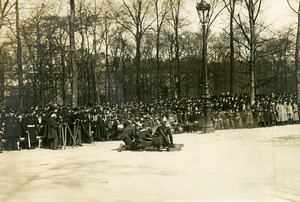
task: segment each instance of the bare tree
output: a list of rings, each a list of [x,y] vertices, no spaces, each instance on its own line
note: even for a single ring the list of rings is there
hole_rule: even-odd
[[[250,105],[254,104],[255,94],[255,69],[256,51],[258,40],[258,36],[257,25],[258,17],[261,12],[261,6],[262,0],[245,0],[243,2],[247,10],[247,14],[246,19],[247,19],[249,24],[248,25],[244,22],[243,22],[241,17],[239,13],[237,20],[236,18],[236,21],[238,26],[241,30],[247,43],[246,47],[249,51],[249,57],[248,61],[249,65],[250,89]]]
[[[128,1],[122,0],[122,5],[117,12],[111,4],[111,6],[114,16],[117,22],[121,25],[130,33],[131,33],[134,38],[136,46],[135,58],[136,76],[135,80],[136,80],[136,95],[138,101],[142,100],[141,88],[143,83],[141,76],[141,47],[142,39],[145,33],[151,26],[154,22],[156,20],[152,18],[153,5],[153,1],[139,0],[132,0]]]
[[[17,2],[11,3],[11,1],[9,0],[0,0],[0,31],[2,27],[6,24],[7,18],[10,13],[10,12],[14,7]]]
[[[294,81],[295,76],[293,70],[291,69],[291,65],[290,61],[292,61],[293,55],[292,47],[294,46],[293,35],[292,36],[293,29],[289,27],[284,28],[276,31],[276,35],[270,38],[262,40],[260,40],[265,42],[260,44],[260,48],[257,50],[256,69],[256,83],[255,87],[257,92],[263,91],[264,92],[271,89],[275,92],[294,92],[295,85],[291,86],[290,83]]]
[[[20,1],[16,0],[15,6],[16,14],[16,31],[17,49],[17,66],[18,78],[19,96],[19,108],[22,109],[23,109],[23,74],[22,57],[22,47],[20,33],[19,16],[19,2]]]
[[[296,37],[295,57],[295,66],[296,84],[297,87],[296,90],[297,103],[299,103],[300,99],[300,78],[299,63],[299,59],[300,41],[300,1],[298,5],[298,10],[296,11],[292,6],[290,2],[290,0],[287,0],[287,2],[291,9],[297,14],[298,18],[297,32]]]
[[[230,1],[223,0],[227,9],[230,14],[230,24],[229,22],[230,30],[229,34],[230,38],[230,66],[229,83],[230,81],[229,90],[230,94],[233,94],[234,92],[234,81],[235,77],[234,74],[235,64],[234,60],[235,62],[234,36],[234,24],[235,12],[236,2],[239,0],[228,0]]]
[[[179,42],[179,38],[180,18],[180,12],[182,8],[182,6],[184,2],[183,0],[168,0],[170,1],[171,15],[171,20],[169,20],[170,24],[172,27],[174,31],[175,53],[175,62],[176,60],[175,69],[175,89],[174,94],[175,98],[179,97],[180,99],[181,95],[181,80],[180,67]]]
[[[167,15],[169,10],[168,5],[168,0],[166,0],[158,1],[160,0],[156,0],[154,1],[155,5],[156,25],[156,31],[155,29],[156,35],[156,73],[155,78],[157,79],[154,86],[155,90],[153,91],[155,92],[154,94],[159,97],[161,94],[159,88],[160,85],[162,81],[161,80],[159,75],[160,65],[160,50],[161,36],[161,32],[165,21],[166,15]]]
[[[70,0],[70,41],[70,55],[72,70],[72,107],[77,107],[78,105],[78,70],[75,58],[76,58],[75,53],[75,29],[74,31],[75,23],[75,2],[74,0]]]
[[[10,12],[15,5],[15,2],[13,3],[12,4],[10,0],[0,0],[0,32],[1,30],[1,29],[6,23],[8,16],[10,13]],[[0,102],[0,106],[3,105],[4,97],[4,68],[3,65],[0,69]],[[3,43],[3,44],[0,48],[0,52],[1,52],[3,48],[7,45],[7,43]]]

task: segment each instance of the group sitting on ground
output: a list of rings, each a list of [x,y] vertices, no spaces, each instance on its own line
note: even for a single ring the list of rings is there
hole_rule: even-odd
[[[4,141],[4,150],[15,150],[41,148],[56,149],[64,149],[68,146],[74,147],[82,146],[82,143],[94,143],[94,141],[123,140],[125,144],[122,149],[138,150],[153,146],[160,150],[164,147],[172,148],[173,143],[172,134],[188,132],[196,132],[201,131],[204,119],[203,102],[202,98],[183,98],[181,99],[158,99],[145,102],[130,102],[123,104],[112,104],[106,103],[101,105],[89,103],[88,105],[74,108],[68,106],[58,105],[50,105],[45,108],[37,107],[30,107],[25,111],[14,111],[13,109],[3,110],[0,119],[1,128],[0,133],[0,152],[2,152],[2,144]],[[257,95],[253,105],[250,104],[250,98],[248,94],[232,95],[225,93],[219,96],[214,96],[211,98],[212,110],[212,121],[215,130],[239,128],[265,127],[269,126],[292,124],[298,124],[299,120],[298,107],[295,94],[289,94],[285,93],[281,94]],[[159,134],[160,125],[165,125],[171,132],[164,132],[163,135]]]
[[[167,148],[167,150],[176,146],[173,142],[173,136],[170,127],[167,126],[167,120],[165,116],[164,118],[163,118],[159,120],[160,124],[158,125],[145,125],[144,123],[142,128],[138,128],[133,125],[129,125],[121,134],[121,140],[126,144],[120,144],[120,147],[118,149],[119,152],[123,150],[132,150],[136,151],[145,150],[149,150],[153,149],[153,147],[159,151],[163,151],[163,148]]]

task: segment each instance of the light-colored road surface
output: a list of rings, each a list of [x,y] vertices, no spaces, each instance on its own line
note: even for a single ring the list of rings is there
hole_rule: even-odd
[[[183,150],[179,152],[132,152],[128,151],[118,152],[112,149],[117,148],[120,142],[96,142],[96,146],[87,144],[79,148],[69,148],[55,151],[42,149],[5,152],[0,155],[0,201],[6,202],[27,201],[46,202],[73,201],[99,201],[108,202],[113,201],[126,202],[153,201],[162,202],[217,201],[300,201],[300,125],[293,125],[267,128],[229,130],[217,131],[212,134],[186,134],[174,135],[175,142],[185,144]]]

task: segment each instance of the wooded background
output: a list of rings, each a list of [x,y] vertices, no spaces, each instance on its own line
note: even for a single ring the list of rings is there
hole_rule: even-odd
[[[199,97],[202,93],[202,33],[199,19],[193,19],[199,23],[199,31],[191,31],[190,22],[182,12],[185,0],[110,0],[96,1],[80,0],[64,2],[41,2],[33,7],[25,3],[20,4],[18,0],[0,0],[0,96],[1,107],[13,107],[23,109],[29,106],[39,106],[44,107],[52,103],[75,106],[91,103],[121,103],[133,101],[144,101],[154,99],[193,97]],[[260,17],[262,12],[261,6],[262,0],[225,0],[221,1],[211,0],[212,9],[210,13],[208,25],[208,73],[210,93],[215,96],[225,92],[233,94],[250,93],[252,102],[256,93],[268,93],[297,92],[298,74],[296,51],[297,27],[293,25],[274,30]],[[220,14],[229,16],[223,23],[224,30],[217,32],[212,32],[211,27]],[[189,12],[197,12],[196,9]]]

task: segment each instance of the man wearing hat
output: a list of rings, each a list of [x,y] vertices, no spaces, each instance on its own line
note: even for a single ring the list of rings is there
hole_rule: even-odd
[[[47,136],[49,143],[49,148],[55,150],[57,149],[58,130],[58,126],[56,118],[57,118],[57,116],[55,112],[52,112],[50,115],[50,116],[48,120],[48,132]]]

